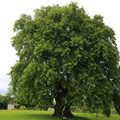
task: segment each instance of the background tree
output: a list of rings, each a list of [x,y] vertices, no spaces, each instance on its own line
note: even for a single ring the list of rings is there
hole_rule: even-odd
[[[18,101],[26,104],[28,103],[36,105],[41,105],[47,104],[47,106],[51,106],[54,97],[56,101],[54,116],[60,117],[62,116],[71,117],[72,115],[70,108],[71,105],[76,104],[84,104],[89,108],[91,108],[95,110],[102,109],[104,113],[108,116],[110,115],[110,107],[112,103],[114,90],[116,89],[119,94],[119,86],[120,84],[118,68],[119,55],[116,44],[115,39],[115,33],[111,28],[104,24],[102,16],[96,15],[92,18],[87,15],[83,8],[79,8],[76,3],[72,3],[66,6],[57,6],[59,5],[44,7],[35,10],[33,19],[31,16],[24,14],[16,21],[14,27],[15,35],[12,39],[12,46],[16,49],[19,59],[15,65],[11,69],[10,76],[11,74],[11,84],[13,88],[14,94]]]
[[[7,91],[6,97],[9,104],[14,104],[14,96],[12,86],[9,86],[8,90]]]
[[[8,102],[6,96],[0,95],[0,109],[7,109],[7,106]]]

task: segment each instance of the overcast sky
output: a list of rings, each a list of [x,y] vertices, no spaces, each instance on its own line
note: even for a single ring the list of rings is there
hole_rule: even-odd
[[[7,90],[10,80],[8,74],[10,70],[10,67],[16,62],[17,56],[15,55],[15,51],[12,47],[10,43],[11,42],[11,38],[13,35],[13,30],[12,32],[14,22],[18,19],[21,14],[24,13],[28,14],[33,15],[33,10],[42,6],[57,4],[62,5],[68,4],[72,1],[70,0],[0,0],[0,92],[1,94],[5,94]],[[77,2],[80,7],[84,7],[84,8],[89,15],[92,16],[96,14],[99,14],[103,16],[104,18],[104,22],[109,26],[113,28],[116,34],[117,44],[120,51],[120,41],[119,43],[120,37],[120,13],[119,15],[120,9],[120,5],[119,0],[71,0]]]

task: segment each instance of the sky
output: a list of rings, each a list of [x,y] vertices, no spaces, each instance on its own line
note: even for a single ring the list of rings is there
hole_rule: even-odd
[[[0,0],[0,94],[1,94],[5,95],[7,91],[10,81],[10,77],[7,75],[10,71],[11,66],[15,64],[17,59],[16,53],[14,49],[11,45],[11,38],[13,35],[13,27],[14,23],[18,18],[19,20],[19,16],[24,13],[31,15],[35,14],[34,13],[33,9],[34,10],[41,7],[42,6],[53,5],[57,4],[62,5],[69,4],[71,1],[71,0],[4,0]],[[72,0],[73,1],[78,3],[79,6],[84,8],[88,15],[93,16],[96,14],[102,15],[104,17],[104,21],[106,25],[110,26],[115,31],[116,35],[116,40],[119,51],[120,49],[120,13],[119,15],[120,9],[120,1],[118,0]]]

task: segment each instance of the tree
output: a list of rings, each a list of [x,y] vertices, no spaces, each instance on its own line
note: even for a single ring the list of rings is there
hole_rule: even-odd
[[[7,109],[7,106],[8,102],[6,96],[0,95],[0,109]]]
[[[18,100],[18,101],[26,104],[43,105],[51,106],[54,98],[56,102],[54,107],[55,111],[53,116],[61,117],[62,116],[71,117],[72,115],[70,108],[71,105],[76,104],[85,104],[85,106],[94,110],[102,109],[104,113],[108,116],[110,115],[110,107],[113,101],[114,90],[116,90],[118,94],[120,89],[119,87],[120,83],[119,76],[119,63],[118,65],[119,57],[119,53],[117,49],[115,38],[115,33],[111,28],[104,24],[103,19],[100,15],[96,15],[92,18],[88,16],[83,8],[79,8],[76,3],[72,3],[66,6],[59,6],[59,5],[44,7],[35,10],[35,14],[34,17],[24,14],[16,21],[14,27],[15,35],[12,39],[12,46],[16,49],[19,59],[15,65],[11,69],[10,75],[11,77],[11,85],[13,88],[14,94]]]
[[[9,86],[8,90],[7,91],[6,97],[9,104],[14,104],[14,98],[12,86]]]

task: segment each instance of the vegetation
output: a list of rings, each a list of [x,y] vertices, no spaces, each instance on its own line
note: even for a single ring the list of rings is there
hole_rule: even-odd
[[[14,27],[15,35],[12,39],[12,45],[16,50],[19,59],[16,64],[12,68],[10,73],[11,79],[11,85],[13,89],[14,95],[18,103],[26,105],[47,107],[51,106],[53,107],[52,101],[55,99],[55,103],[54,110],[55,108],[54,116],[59,117],[64,116],[71,117],[72,115],[70,108],[72,105],[77,106],[83,105],[87,107],[91,112],[96,112],[100,109],[102,109],[104,114],[108,116],[110,115],[110,109],[111,105],[114,105],[118,113],[120,113],[120,88],[119,65],[118,63],[119,59],[119,53],[116,44],[114,31],[109,27],[105,25],[102,16],[96,15],[92,18],[88,16],[83,8],[79,8],[76,3],[72,3],[66,6],[53,6],[43,7],[39,9],[35,10],[35,14],[33,18],[31,16],[24,14],[16,21]]]
[[[0,95],[0,109],[7,109],[7,103],[8,105],[7,97],[2,95]]]
[[[60,120],[62,119],[52,117],[51,114],[52,114],[51,112],[37,111],[34,110],[34,111],[21,110],[17,111],[14,110],[10,111],[0,111],[0,119],[3,120],[24,120],[22,119],[27,120]],[[75,114],[76,117],[75,117],[71,119],[66,119],[69,120],[119,120],[120,118],[120,116],[116,115],[110,115],[112,116],[108,118],[102,115],[98,115],[98,116],[97,118],[95,114],[80,113],[82,114]]]

